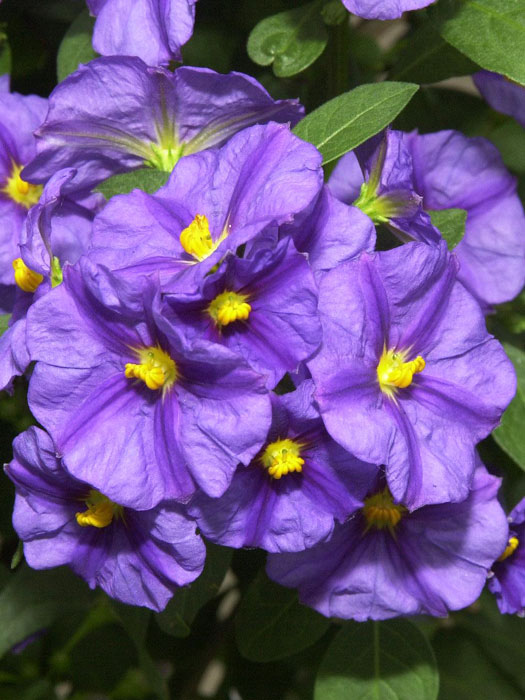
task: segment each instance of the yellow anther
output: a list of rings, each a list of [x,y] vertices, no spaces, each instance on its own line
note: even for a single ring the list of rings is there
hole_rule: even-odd
[[[39,201],[43,187],[42,185],[34,185],[23,180],[20,175],[20,173],[24,167],[13,162],[11,172],[4,186],[0,191],[8,195],[8,197],[17,203],[28,209]]]
[[[302,468],[305,460],[301,458],[300,453],[301,449],[304,445],[297,443],[290,439],[282,439],[269,444],[265,449],[261,457],[261,461],[264,467],[268,471],[269,475],[275,479],[279,479],[284,475],[294,472],[302,472]]]
[[[503,561],[512,555],[515,551],[519,545],[519,540],[517,537],[513,536],[508,539],[508,544],[504,551],[497,561]]]
[[[215,251],[219,245],[228,235],[227,231],[224,231],[217,241],[213,241],[209,227],[208,218],[204,215],[197,214],[189,226],[182,231],[180,235],[180,242],[185,251],[194,257],[199,262],[205,259]]]
[[[412,382],[414,374],[422,372],[425,367],[425,361],[420,355],[411,361],[405,361],[408,354],[406,351],[397,351],[393,349],[387,351],[385,347],[377,368],[377,375],[381,390],[390,397],[394,396],[397,388],[407,388]]]
[[[130,379],[134,378],[142,380],[150,390],[158,390],[162,388],[163,394],[171,387],[178,377],[178,373],[175,363],[169,355],[158,346],[139,349],[134,349],[140,360],[139,364],[129,363],[125,364],[125,376]]]
[[[21,258],[17,258],[12,263],[14,271],[15,282],[19,288],[26,292],[34,292],[44,279],[43,275],[28,268]]]
[[[251,306],[247,302],[248,296],[231,291],[224,291],[215,298],[209,305],[207,310],[217,326],[225,326],[235,321],[240,320],[246,321],[251,311]]]
[[[103,528],[107,526],[112,522],[114,517],[121,517],[123,512],[123,507],[113,502],[97,490],[91,489],[85,501],[87,508],[84,512],[80,512],[75,515],[78,524],[83,527],[92,526],[98,528]]]
[[[393,535],[395,528],[407,510],[404,506],[395,503],[387,486],[384,490],[365,499],[364,505],[362,510],[367,522],[366,532],[373,527],[377,529],[382,529],[387,528]]]

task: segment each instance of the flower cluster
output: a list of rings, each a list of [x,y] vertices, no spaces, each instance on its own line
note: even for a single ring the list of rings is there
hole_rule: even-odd
[[[136,2],[125,24],[120,0],[88,1],[96,20],[94,46],[102,55],[60,83],[48,100],[0,93],[2,237],[0,263],[3,308],[12,312],[9,330],[0,339],[2,389],[34,362],[29,380],[28,404],[40,426],[18,435],[6,473],[16,486],[14,523],[29,564],[37,569],[68,564],[88,582],[123,602],[162,610],[176,588],[191,583],[203,570],[206,540],[234,548],[258,547],[269,552],[267,572],[275,581],[298,589],[301,600],[327,616],[363,620],[419,613],[441,616],[476,601],[488,577],[504,613],[525,608],[524,507],[518,506],[509,524],[497,497],[499,482],[481,463],[475,446],[497,426],[516,389],[515,372],[500,343],[486,331],[485,312],[520,293],[525,275],[525,220],[514,182],[491,143],[450,131],[422,135],[386,130],[343,157],[325,186],[320,152],[290,131],[304,113],[297,100],[274,101],[254,79],[241,74],[220,75],[203,68],[165,69],[192,33],[195,1]],[[110,175],[148,168],[170,173],[165,185],[152,194],[139,189],[106,200],[92,189]],[[463,208],[467,215],[465,237],[452,253],[431,218],[432,211]],[[376,225],[390,227],[403,245],[376,250]],[[387,3],[388,16],[427,5],[429,1]],[[365,16],[376,3],[346,1],[348,8]]]

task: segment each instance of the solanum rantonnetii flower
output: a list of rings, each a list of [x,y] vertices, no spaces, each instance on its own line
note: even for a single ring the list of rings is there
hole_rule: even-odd
[[[255,370],[268,377],[268,385],[271,389],[279,382],[287,371],[294,372],[301,361],[310,357],[321,343],[321,327],[317,312],[317,289],[305,256],[296,251],[291,238],[279,242],[275,249],[259,249],[247,257],[241,258],[229,253],[216,272],[205,277],[197,294],[190,295],[182,293],[165,295],[166,301],[181,319],[195,330],[195,335],[223,344],[246,359]]]
[[[166,185],[153,196],[137,190],[127,195],[113,197],[94,222],[92,259],[128,278],[150,273],[158,276],[163,291],[194,292],[206,274],[230,251],[262,234],[267,228],[290,222],[316,198],[322,186],[321,155],[315,148],[294,136],[286,125],[271,123],[264,125],[256,125],[236,134],[221,148],[185,157],[178,163]]]
[[[436,0],[342,0],[343,3],[350,12],[362,18],[370,19],[389,20],[399,18],[406,11],[417,10],[428,6]]]
[[[344,264],[325,274],[320,284],[319,309],[323,326],[323,341],[320,351],[307,363],[317,387],[316,396],[327,430],[335,440],[362,460],[385,466],[389,488],[396,499],[412,509],[431,503],[441,503],[466,499],[475,463],[475,444],[491,432],[514,394],[516,385],[515,373],[500,344],[487,332],[481,309],[476,301],[457,280],[457,262],[444,243],[438,246],[412,243],[374,255],[365,254],[357,261]]]
[[[272,397],[273,413],[272,423],[262,450],[248,467],[239,466],[228,489],[220,499],[213,499],[197,493],[189,507],[190,512],[196,519],[200,530],[209,540],[232,547],[260,547],[271,552],[298,551],[311,547],[331,534],[335,520],[343,522],[361,506],[361,502],[377,476],[377,467],[359,461],[334,442],[325,431],[313,398],[313,384],[311,380],[300,385],[296,391],[285,395]]]
[[[127,57],[97,58],[78,70],[57,86],[50,96],[48,117],[37,133],[38,155],[23,174],[33,182],[46,182],[57,169],[72,167],[79,171],[75,183],[93,185],[113,174],[147,166],[170,172],[180,157],[222,144],[237,132],[253,124],[274,121],[295,124],[305,112],[297,100],[275,101],[255,79],[240,73],[220,74],[208,69],[181,67],[172,73],[161,68],[149,68],[139,58]]]
[[[492,574],[487,587],[495,596],[500,612],[513,614],[513,612],[525,617],[525,499],[522,499],[511,512],[508,519],[509,525],[509,536],[504,550],[499,555],[492,568]]]
[[[14,459],[6,468],[7,476],[15,483],[16,491],[13,525],[24,546],[25,559],[34,569],[44,569],[67,564],[93,588],[100,587],[110,596],[125,603],[147,607],[157,611],[162,610],[177,588],[191,583],[201,573],[205,558],[205,545],[196,533],[195,523],[187,517],[183,506],[173,503],[163,503],[150,510],[140,511],[125,507],[109,499],[91,485],[71,477],[57,457],[55,447],[48,434],[36,427],[32,427],[14,440]]]
[[[64,267],[64,282],[30,307],[27,323],[27,340],[31,358],[37,361],[30,381],[29,400],[33,414],[50,433],[71,475],[89,483],[113,501],[132,508],[147,509],[166,499],[187,500],[198,485],[209,495],[219,496],[226,490],[238,463],[248,464],[263,444],[271,418],[270,400],[263,377],[252,370],[239,356],[223,346],[203,340],[190,341],[184,327],[162,303],[152,283],[141,288],[138,279],[129,287],[83,257],[77,265]]]
[[[93,36],[93,48],[102,55],[138,56],[148,64],[154,66],[167,64],[173,60],[182,61],[181,47],[192,37],[195,14],[195,5],[198,0],[134,0],[130,4],[129,0],[86,0],[90,11],[96,18]]]
[[[300,601],[327,616],[363,621],[369,619],[381,620],[401,615],[429,614],[435,616],[446,616],[449,610],[457,610],[472,604],[481,593],[492,561],[503,548],[508,534],[508,528],[504,512],[496,498],[500,480],[492,476],[480,464],[475,472],[470,493],[463,502],[426,506],[412,512],[394,500],[383,479],[378,479],[375,486],[366,497],[359,512],[343,524],[336,524],[331,539],[303,552],[269,555],[266,569],[270,578],[286,586],[298,588]]]
[[[513,117],[525,128],[525,86],[519,84],[514,82],[502,75],[488,71],[483,70],[476,73],[472,76],[475,84],[483,97],[493,109]]]

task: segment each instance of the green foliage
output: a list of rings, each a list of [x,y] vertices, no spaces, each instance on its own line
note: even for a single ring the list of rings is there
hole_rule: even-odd
[[[377,700],[435,700],[438,694],[439,680],[433,653],[428,641],[415,625],[403,618],[381,622],[351,623],[345,625],[334,639],[321,663],[315,687],[314,700],[346,700],[350,698]]]
[[[465,226],[467,215],[467,210],[452,208],[454,209],[436,210],[429,211],[433,225],[439,229],[448,246],[449,250],[453,250],[463,238],[465,231]]]
[[[10,46],[9,46],[7,34],[0,28],[0,75],[9,74],[11,73],[11,64],[12,60]]]
[[[388,125],[402,110],[418,90],[418,86],[410,83],[385,82],[358,87],[331,100],[309,114],[294,128],[294,133],[301,138],[315,145],[323,156],[323,162],[328,163],[356,147]]]
[[[96,191],[101,192],[108,200],[112,197],[118,194],[126,194],[135,189],[139,189],[147,193],[151,194],[155,192],[166,183],[169,177],[170,173],[161,171],[151,168],[142,168],[130,172],[114,175],[98,185]]]
[[[86,63],[98,56],[92,47],[91,40],[93,31],[94,19],[89,15],[89,11],[85,8],[73,22],[67,31],[60,45],[57,58],[57,73],[58,81],[60,82],[77,69],[80,63]]]
[[[305,5],[265,18],[254,28],[248,38],[247,49],[250,58],[256,63],[263,66],[273,65],[274,74],[278,77],[290,77],[304,70],[314,62],[325,49],[328,39],[328,34],[321,13],[321,4],[319,0],[315,0]]]
[[[449,43],[485,69],[503,74],[521,84],[525,84],[525,5],[522,0],[454,0],[449,3],[451,10],[451,16],[443,22],[440,28],[441,35]]]
[[[524,436],[525,414],[525,352],[509,344],[505,344],[505,349],[515,368],[518,380],[518,386],[516,395],[504,414],[500,426],[494,430],[493,435],[498,445],[525,471],[525,443]]]
[[[305,649],[319,639],[328,629],[329,621],[313,610],[299,603],[296,591],[284,588],[274,583],[267,578],[264,571],[260,571],[247,590],[238,611],[235,622],[236,640],[240,653],[246,658],[253,661],[266,662],[284,658]]]
[[[11,318],[11,314],[1,314],[0,317],[0,336],[7,330],[10,318]]]

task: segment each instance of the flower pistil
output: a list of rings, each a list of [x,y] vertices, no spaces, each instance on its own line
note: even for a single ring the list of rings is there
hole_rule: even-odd
[[[97,490],[91,489],[85,501],[87,508],[84,512],[78,512],[75,516],[78,524],[82,527],[92,526],[98,528],[104,528],[111,524],[114,517],[122,517],[123,511],[123,507],[115,503]]]
[[[420,355],[411,361],[405,361],[409,351],[400,351],[393,349],[388,350],[384,349],[377,368],[377,375],[380,387],[383,393],[391,397],[395,394],[397,388],[407,388],[412,382],[414,374],[422,372],[426,364],[424,359]]]
[[[178,377],[178,373],[176,365],[172,358],[162,348],[150,346],[142,349],[134,349],[141,363],[127,363],[125,366],[125,376],[130,379],[134,378],[142,380],[150,390],[156,390],[162,389],[164,394],[171,387]]]
[[[275,479],[279,479],[284,475],[294,472],[301,472],[304,464],[304,460],[300,455],[302,445],[292,440],[287,438],[270,443],[265,449],[261,457],[261,461],[270,476]]]

